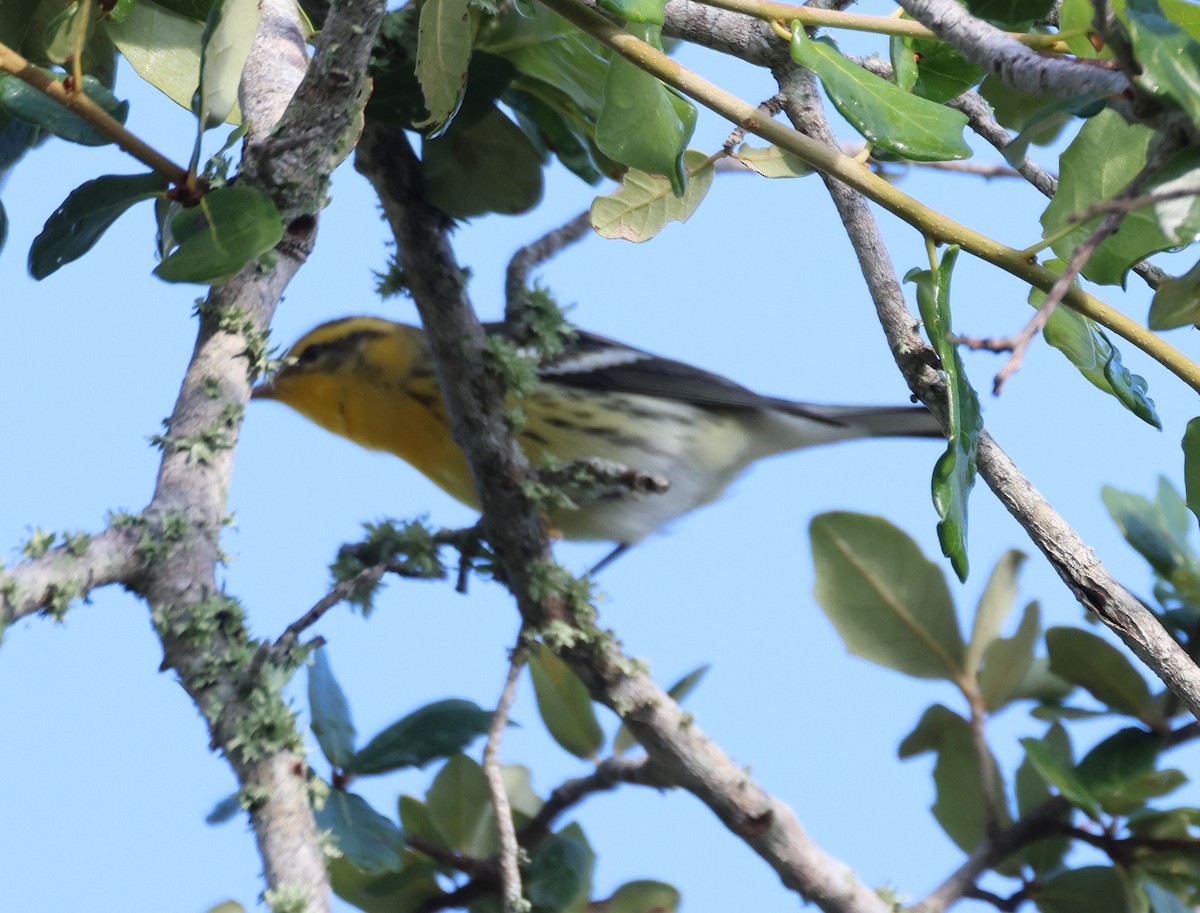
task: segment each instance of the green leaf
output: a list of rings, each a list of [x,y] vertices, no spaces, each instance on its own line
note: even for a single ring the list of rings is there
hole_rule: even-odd
[[[937,796],[931,810],[942,829],[960,849],[970,853],[987,838],[989,798],[984,794],[980,759],[969,724],[947,727],[943,732],[938,746],[933,778]],[[996,786],[996,794],[990,802],[997,825],[1002,828],[1011,824],[1011,816],[1004,800],[1003,777],[989,749],[985,763],[990,767],[992,781]]]
[[[495,820],[485,775],[479,764],[461,753],[451,757],[435,778],[426,796],[427,806],[433,822],[447,846],[472,857],[483,858],[495,850],[497,843]]]
[[[605,913],[676,913],[682,900],[680,892],[670,884],[651,880],[635,880],[622,885],[602,906]]]
[[[664,14],[665,0],[598,0],[597,6],[615,15],[626,22],[641,23],[662,26],[664,22]]]
[[[1103,866],[1091,866],[1066,871],[1051,877],[1029,892],[1041,913],[1134,913],[1137,909],[1127,880],[1114,868]]]
[[[370,874],[399,871],[402,866],[401,854],[405,847],[404,834],[392,821],[376,811],[360,796],[330,787],[324,806],[314,813],[319,829],[329,831],[339,851],[359,871]]]
[[[371,94],[365,109],[367,120],[397,124],[410,129],[426,114],[424,94],[415,72],[419,22],[416,7],[406,5],[385,14],[371,55],[368,72],[373,84]]]
[[[1014,786],[1018,816],[1024,817],[1051,797],[1049,785],[1026,755],[1016,772]],[[1056,870],[1070,847],[1070,841],[1064,835],[1036,841],[1020,850],[1020,859],[1032,867],[1035,873],[1041,876]],[[1060,723],[1055,723],[1047,731],[1042,740],[1050,751],[1069,761],[1071,754],[1069,737]],[[1064,811],[1058,820],[1064,823],[1070,819],[1071,811]]]
[[[990,641],[984,652],[978,676],[979,687],[987,710],[993,714],[1011,701],[1033,666],[1034,660],[1033,651],[1041,632],[1038,602],[1031,602],[1025,608],[1022,619],[1013,637],[1006,639],[1000,638]]]
[[[1120,713],[1140,718],[1151,698],[1150,691],[1144,679],[1120,650],[1096,635],[1078,628],[1064,627],[1052,627],[1046,631],[1045,639],[1050,658],[1051,668],[1055,674],[1084,688],[1101,703]]]
[[[1151,329],[1159,331],[1200,324],[1200,260],[1183,276],[1168,278],[1161,283],[1153,296],[1146,324]]]
[[[1090,236],[1103,216],[1094,216],[1063,237],[1058,233],[1069,226],[1068,217],[1098,203],[1107,201],[1121,191],[1142,169],[1154,131],[1142,125],[1130,125],[1112,110],[1106,110],[1086,121],[1077,136],[1060,157],[1060,179],[1058,191],[1041,217],[1044,239],[1054,236],[1053,251],[1064,260],[1069,260],[1076,247]],[[1150,210],[1135,210],[1125,217],[1119,231],[1100,244],[1083,269],[1084,277],[1101,284],[1123,284],[1128,269],[1149,254],[1173,246],[1160,230]]]
[[[170,230],[179,246],[155,268],[154,274],[165,281],[211,284],[223,281],[260,256],[272,250],[282,237],[281,217],[270,198],[260,191],[245,186],[225,186],[204,196],[198,206],[183,211],[172,220]]]
[[[365,913],[415,913],[428,902],[444,894],[437,882],[438,871],[434,863],[408,852],[401,871],[369,875],[360,871],[344,858],[327,859],[326,863],[333,891],[342,899]]]
[[[1003,554],[994,567],[977,606],[970,639],[968,643],[965,663],[968,670],[976,670],[986,650],[996,639],[1013,606],[1017,595],[1019,571],[1027,556],[1018,550],[1009,550]]]
[[[411,767],[423,767],[434,760],[455,755],[488,730],[494,714],[467,700],[447,699],[419,708],[379,733],[345,765],[346,772],[358,775],[383,773]]]
[[[1175,199],[1164,200],[1153,205],[1153,212],[1159,228],[1165,237],[1176,246],[1184,246],[1190,244],[1200,236],[1200,149],[1188,147],[1177,153],[1158,171],[1152,176],[1143,189],[1146,194],[1161,195],[1183,194]]]
[[[4,43],[11,48],[18,49],[22,47],[39,0],[6,0],[0,6],[0,43]]]
[[[1060,31],[1066,34],[1064,41],[1075,56],[1086,59],[1099,57],[1112,58],[1112,49],[1105,44],[1098,52],[1089,39],[1089,35],[1094,32],[1093,20],[1095,12],[1090,0],[1064,0],[1060,6],[1059,23]],[[1113,4],[1114,9],[1122,0],[1117,0]]]
[[[1126,540],[1161,575],[1168,578],[1179,568],[1187,565],[1189,556],[1176,540],[1166,516],[1159,505],[1138,494],[1118,490],[1109,486],[1104,486],[1101,493],[1103,502]]]
[[[954,245],[947,249],[935,274],[929,270],[911,270],[904,279],[916,283],[918,305],[927,333],[947,378],[947,411],[949,422],[947,447],[935,465],[932,478],[932,495],[940,520],[937,528],[940,545],[960,580],[965,582],[969,569],[967,550],[967,512],[969,495],[975,481],[978,438],[983,426],[978,398],[967,377],[957,345],[953,343],[950,306],[950,280],[959,249]]]
[[[50,132],[67,141],[90,146],[107,145],[112,140],[58,102],[14,76],[0,73],[0,111]],[[83,81],[84,94],[118,121],[124,123],[128,115],[129,103],[118,101],[104,84],[91,75],[85,75]],[[45,72],[60,84],[66,78],[66,74]]]
[[[906,85],[897,81],[897,85],[921,97],[939,104],[957,97],[983,79],[987,70],[966,60],[958,50],[940,40],[903,37],[892,37],[891,42],[891,55],[894,72],[906,71],[911,61],[911,85]]]
[[[513,112],[518,124],[543,156],[555,155],[563,165],[589,184],[596,184],[607,174],[616,172],[620,169],[598,150],[594,143],[594,127],[585,121],[566,96],[551,87],[532,80],[518,80],[505,92],[503,99]]]
[[[1156,413],[1154,401],[1147,396],[1147,385],[1145,379],[1131,372],[1123,366],[1119,352],[1095,322],[1069,308],[1059,306],[1050,316],[1042,332],[1046,341],[1065,355],[1093,385],[1116,398],[1122,405],[1144,421],[1161,430],[1161,423]],[[1031,289],[1028,302],[1036,308],[1045,300],[1045,293],[1037,289]],[[1066,265],[1065,261],[1054,259],[1042,264],[1051,271],[1061,274]]]
[[[205,822],[211,826],[222,824],[230,820],[243,811],[242,803],[240,794],[235,792],[216,803],[205,817]]]
[[[623,239],[638,243],[648,240],[658,234],[671,221],[686,222],[705,197],[712,183],[714,170],[708,156],[701,152],[688,150],[685,160],[689,180],[683,195],[677,195],[667,178],[631,168],[626,174],[619,189],[612,194],[595,198],[590,211],[592,227],[603,237]]]
[[[73,56],[80,29],[84,32],[83,43],[87,44],[95,25],[95,8],[89,7],[87,20],[81,17],[82,5],[77,1],[64,5],[45,27],[38,39],[42,46],[40,50],[48,62],[62,66]]]
[[[962,716],[940,704],[933,704],[925,710],[914,728],[902,739],[897,751],[898,758],[904,760],[929,752],[935,752],[947,733],[970,725]]]
[[[443,845],[443,836],[434,823],[427,805],[421,800],[411,796],[402,794],[398,800],[398,813],[401,826],[407,834],[421,837],[437,845]]]
[[[123,56],[140,76],[189,112],[200,78],[200,47],[205,27],[201,21],[173,12],[150,0],[139,0],[122,20],[105,22],[106,31]],[[235,107],[226,121],[236,124],[241,122],[240,110]]]
[[[1182,441],[1182,446],[1184,453],[1184,469],[1186,500],[1187,505],[1194,515],[1200,518],[1200,418],[1193,418],[1188,422]]]
[[[539,712],[550,734],[559,745],[575,756],[584,759],[594,757],[604,744],[604,735],[597,720],[591,700],[585,685],[565,663],[543,644],[533,644],[529,654],[529,665]]]
[[[966,4],[971,14],[1008,31],[1028,31],[1033,24],[1043,20],[1054,5],[1053,0],[970,0]]]
[[[420,11],[416,73],[424,94],[429,117],[417,123],[417,127],[434,127],[432,136],[438,136],[449,126],[464,97],[472,46],[472,28],[468,0],[426,0]]]
[[[583,34],[579,29],[540,5],[536,5],[529,16],[504,16],[492,21],[482,29],[478,39],[477,49],[504,57],[514,64],[519,72],[566,94],[585,119],[593,124],[603,105],[603,88],[611,52],[597,41]]]
[[[969,118],[964,114],[911,94],[852,63],[826,41],[808,39],[798,22],[792,28],[791,54],[794,61],[816,73],[837,110],[870,142],[899,156],[914,161],[942,161],[968,158],[972,154],[961,133]]]
[[[514,818],[519,829],[523,822],[519,818],[531,819],[539,813],[544,804],[543,800],[535,793],[532,787],[531,773],[528,768],[520,765],[501,765],[501,776]]]
[[[766,178],[781,178],[802,177],[813,173],[812,169],[799,157],[777,146],[773,145],[763,148],[755,148],[743,143],[731,157]]]
[[[1080,780],[1069,760],[1061,755],[1051,744],[1030,738],[1024,738],[1019,740],[1026,751],[1026,759],[1046,782],[1056,788],[1063,797],[1094,820],[1100,820],[1101,816],[1099,805]]]
[[[979,753],[976,748],[971,724],[961,716],[938,703],[927,709],[914,729],[902,740],[898,754],[903,760],[931,751],[937,755],[934,771],[935,801],[931,809],[936,819],[953,842],[968,853],[985,838],[987,833],[989,799],[984,795]],[[1012,821],[1004,799],[1003,779],[996,763],[989,750],[987,761],[997,792],[992,802],[996,822],[1003,827]]]
[[[1097,744],[1080,762],[1077,768],[1078,777],[1089,793],[1097,798],[1107,813],[1127,815],[1141,807],[1145,801],[1180,784],[1179,775],[1173,773],[1165,777],[1156,768],[1158,757],[1163,747],[1163,740],[1160,735],[1137,728],[1125,728]]]
[[[238,89],[242,73],[262,17],[262,10],[258,0],[217,0],[210,9],[201,43],[198,105],[195,109],[202,131],[222,123],[230,116],[238,102]]]
[[[1002,126],[1021,135],[1001,151],[1010,164],[1019,164],[1030,145],[1045,146],[1057,139],[1068,121],[1074,120],[1074,113],[1067,107],[1068,100],[1022,92],[1010,86],[998,77],[990,74],[981,81],[978,91],[992,107],[995,118]],[[1074,99],[1069,101],[1073,106],[1078,100]]]
[[[542,196],[543,184],[541,160],[525,133],[493,104],[488,112],[470,125],[455,125],[437,138],[424,140],[422,150],[427,194],[431,202],[451,217],[464,219],[492,212],[514,215],[527,211],[537,205]]]
[[[668,695],[678,703],[682,703],[687,696],[698,686],[710,669],[710,664],[704,664],[691,671],[668,689]],[[638,743],[632,733],[623,722],[613,739],[612,754],[623,754],[630,748]]]
[[[28,264],[31,275],[40,281],[64,265],[84,255],[116,219],[130,207],[140,201],[164,195],[168,183],[156,174],[138,175],[106,175],[86,182],[75,189],[50,217],[31,246]]]
[[[334,767],[346,769],[354,760],[356,732],[345,695],[332,671],[326,648],[319,648],[312,653],[312,662],[308,671],[308,694],[312,730],[325,757]]]
[[[590,879],[594,860],[587,845],[558,834],[552,834],[536,845],[524,874],[524,884],[526,895],[536,908],[552,913],[563,910],[583,893]]]
[[[965,676],[965,649],[947,584],[939,567],[926,559],[912,539],[883,518],[853,513],[832,512],[816,516],[809,526],[816,573],[815,594],[818,602],[835,626],[852,654],[914,677],[959,681]]]
[[[1034,657],[1029,669],[1008,698],[1009,703],[1027,699],[1036,701],[1047,706],[1031,710],[1031,716],[1052,720],[1063,718],[1090,718],[1104,713],[1053,706],[1067,697],[1074,690],[1074,685],[1051,672],[1048,657]],[[1043,717],[1038,717],[1039,710],[1045,710],[1047,715]]]
[[[245,913],[245,909],[239,902],[232,900],[227,900],[210,908],[206,913]]]
[[[1135,78],[1138,85],[1150,93],[1179,107],[1192,119],[1193,124],[1200,124],[1200,44],[1184,30],[1166,18],[1156,0],[1125,0],[1125,19],[1134,56],[1143,71]]]
[[[677,92],[624,58],[617,55],[611,60],[604,81],[603,105],[596,121],[596,145],[607,157],[631,168],[667,177],[676,195],[682,195],[686,188],[685,152],[695,127],[696,108]],[[629,30],[653,44],[657,42],[657,26],[641,25]]]
[[[154,0],[157,4],[178,15],[192,19],[202,23],[206,20],[216,0]],[[144,3],[148,0],[138,0],[138,3]]]

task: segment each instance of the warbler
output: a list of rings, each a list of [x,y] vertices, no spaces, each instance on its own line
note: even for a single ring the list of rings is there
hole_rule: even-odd
[[[719,375],[580,330],[559,355],[537,367],[537,384],[520,402],[525,418],[515,436],[534,466],[552,457],[560,461],[600,459],[667,480],[669,487],[661,493],[634,494],[547,512],[551,525],[563,538],[615,542],[619,548],[608,559],[691,511],[715,500],[744,469],[760,458],[817,445],[868,437],[942,437],[941,425],[923,406],[827,406],[764,396]],[[398,455],[459,501],[478,509],[478,500],[464,455],[453,440],[424,332],[418,327],[374,317],[358,316],[335,320],[316,327],[292,345],[276,375],[254,389],[252,397],[282,402],[317,424],[364,447]],[[486,326],[489,333],[503,332],[500,323]]]

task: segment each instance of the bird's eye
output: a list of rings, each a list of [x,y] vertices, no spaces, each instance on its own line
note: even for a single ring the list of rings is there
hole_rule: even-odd
[[[321,344],[319,343],[310,345],[297,355],[295,358],[297,364],[312,364],[318,360],[332,348],[330,344]]]

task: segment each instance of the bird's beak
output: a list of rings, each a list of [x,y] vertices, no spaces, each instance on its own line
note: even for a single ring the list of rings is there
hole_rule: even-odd
[[[260,383],[252,388],[250,396],[251,400],[260,399],[273,399],[275,394],[274,384],[272,379]]]

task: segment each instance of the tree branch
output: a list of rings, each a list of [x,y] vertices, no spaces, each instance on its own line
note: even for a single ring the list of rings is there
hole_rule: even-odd
[[[239,421],[250,394],[250,372],[246,354],[252,338],[263,336],[284,289],[311,249],[330,173],[338,160],[338,148],[355,137],[354,112],[360,106],[367,61],[384,9],[383,0],[344,0],[334,5],[309,66],[296,8],[290,0],[261,0],[263,16],[251,56],[261,64],[244,70],[240,93],[243,111],[255,124],[244,149],[239,180],[269,193],[284,216],[285,238],[275,254],[250,265],[226,283],[214,287],[201,306],[197,341],[171,418],[153,498],[144,515],[153,523],[169,519],[179,538],[157,543],[162,552],[132,587],[148,601],[164,650],[163,669],[171,668],[208,722],[213,744],[225,753],[247,801],[268,887],[265,898],[271,903],[303,904],[314,913],[329,911],[329,888],[320,842],[309,800],[305,756],[292,711],[281,694],[282,683],[299,658],[293,651],[283,662],[255,663],[258,645],[250,637],[239,604],[222,593],[215,575],[219,560],[218,536],[223,524]],[[219,430],[226,445],[201,461],[168,442]]]
[[[83,549],[69,544],[54,547],[39,557],[25,561],[7,571],[0,571],[0,632],[20,618],[39,612],[61,614],[71,600],[85,598],[92,590],[112,584],[131,585],[143,570],[145,562],[139,551],[139,542],[145,530],[139,523],[110,527],[89,541]]]
[[[847,156],[763,115],[755,107],[681,66],[678,62],[616,26],[576,0],[540,0],[545,5],[639,67],[745,129],[799,156],[811,167],[866,196],[934,240],[959,244],[964,250],[1047,292],[1058,278],[1056,274],[1030,259],[1025,252],[1010,248],[922,204]],[[1200,392],[1200,366],[1140,324],[1075,286],[1064,299],[1071,308],[1093,319],[1150,355],[1191,387]]]
[[[483,753],[482,766],[486,778],[499,836],[498,863],[504,913],[524,913],[525,908],[520,870],[520,849],[499,761],[499,748],[505,730],[508,725],[511,707],[515,696],[520,673],[525,664],[526,656],[522,632],[512,653],[507,677],[490,726]]]
[[[465,294],[460,271],[446,235],[448,221],[424,200],[418,163],[401,129],[372,123],[365,131],[356,156],[356,166],[374,184],[397,243],[397,253],[407,276],[435,359],[453,433],[466,454],[483,507],[483,520],[490,542],[526,625],[533,629],[566,660],[587,685],[593,697],[618,713],[668,777],[701,799],[735,833],[769,863],[787,886],[831,913],[886,913],[890,908],[846,867],[826,854],[804,833],[791,810],[754,784],[745,771],[698,730],[693,721],[592,623],[593,610],[579,597],[580,585],[553,563],[537,507],[524,494],[520,483],[529,470],[507,427],[502,384],[486,370],[482,356],[482,332]]]
[[[590,234],[591,224],[589,211],[584,211],[557,228],[550,231],[535,241],[519,249],[510,260],[506,273],[505,293],[506,303],[506,322],[510,328],[518,325],[528,289],[529,275],[536,267],[544,263],[566,248]]]
[[[970,893],[979,878],[1022,847],[1057,833],[1058,824],[1071,807],[1068,801],[1060,796],[1055,796],[1042,803],[1011,826],[988,838],[975,849],[966,862],[930,894],[911,909],[910,913],[940,913]]]
[[[1020,43],[1007,33],[970,15],[965,8],[951,0],[899,0],[900,5],[915,19],[925,25],[939,38],[956,48],[971,62],[988,70],[1010,86],[1024,92],[1037,95],[1071,96],[1078,95],[1124,96],[1127,103],[1131,97],[1131,84],[1123,74],[1103,67],[1093,66],[1075,60],[1043,56]]]
[[[114,143],[125,152],[149,167],[170,183],[186,187],[190,173],[132,133],[83,92],[82,86],[68,87],[66,81],[56,80],[13,50],[0,42],[0,72],[11,74],[66,108]]]
[[[985,430],[979,437],[978,471],[997,497],[1028,534],[1083,606],[1100,617],[1195,714],[1200,718],[1200,669],[1142,602],[1113,577],[1070,525],[1051,507]],[[939,415],[945,404],[944,381],[931,366],[935,361],[932,352],[916,331],[920,323],[908,308],[875,221],[862,196],[836,179],[824,177],[857,255],[888,344],[907,383],[914,394]],[[827,145],[836,142],[819,104],[811,73],[790,67],[776,73],[789,103],[785,110],[796,126]]]

